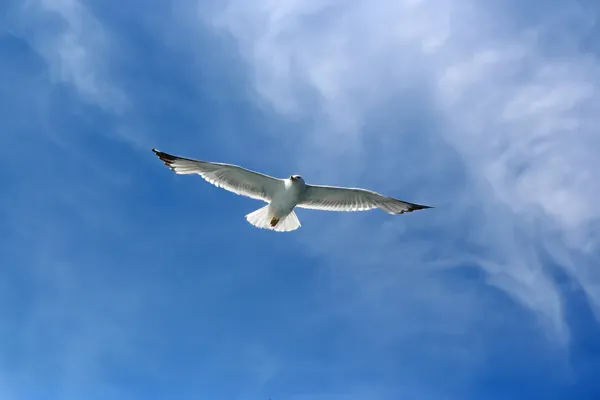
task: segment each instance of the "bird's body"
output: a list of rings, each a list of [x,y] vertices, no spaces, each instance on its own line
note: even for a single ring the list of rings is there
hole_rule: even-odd
[[[175,156],[153,149],[154,153],[174,171],[179,174],[198,174],[212,184],[238,194],[267,202],[267,205],[247,215],[246,219],[254,226],[277,231],[292,231],[302,226],[293,210],[297,207],[331,211],[361,211],[379,208],[391,214],[400,214],[417,210],[426,209],[432,207],[406,202],[363,189],[326,186],[308,185],[300,175],[293,175],[286,179],[280,179],[245,169],[236,165],[196,160]]]
[[[269,206],[272,210],[274,217],[278,218],[278,219],[286,217],[297,205],[300,200],[305,189],[304,181],[300,179],[292,180],[292,178],[284,180],[284,188],[273,196]]]

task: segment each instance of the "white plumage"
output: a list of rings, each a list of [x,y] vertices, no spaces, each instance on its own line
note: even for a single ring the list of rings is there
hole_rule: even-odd
[[[259,228],[269,229],[282,232],[295,230],[301,225],[294,211],[295,207],[332,211],[363,211],[378,208],[391,214],[400,214],[433,207],[406,202],[365,189],[312,185],[306,184],[301,176],[293,175],[286,179],[279,179],[234,165],[190,159],[176,156],[153,149],[154,153],[177,174],[198,174],[212,184],[237,194],[264,201],[269,204],[247,215],[248,222]]]

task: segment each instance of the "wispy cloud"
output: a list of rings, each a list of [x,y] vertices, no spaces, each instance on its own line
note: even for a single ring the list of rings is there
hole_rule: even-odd
[[[123,111],[128,104],[127,96],[111,79],[111,53],[114,39],[83,3],[77,0],[30,0],[21,3],[14,7],[13,32],[28,41],[48,64],[53,81],[71,84],[86,101],[102,106],[104,109],[116,112]]]
[[[313,155],[308,162],[321,168],[331,168],[330,157],[342,166],[348,159],[339,153],[340,147],[354,154],[353,159],[377,160],[390,172],[405,166],[397,159],[411,153],[411,144],[399,138],[412,134],[389,126],[378,131],[371,128],[374,116],[413,107],[415,101],[426,103],[422,118],[436,118],[437,126],[425,133],[431,141],[441,140],[458,153],[471,179],[464,189],[472,198],[471,202],[459,197],[455,203],[443,190],[421,189],[420,201],[426,193],[442,206],[436,215],[462,216],[452,222],[472,226],[466,233],[486,254],[466,256],[488,272],[490,282],[524,304],[548,326],[548,333],[564,342],[568,336],[561,295],[550,272],[540,260],[540,246],[545,247],[565,271],[583,287],[596,312],[600,311],[599,277],[593,271],[598,243],[598,211],[594,205],[600,190],[600,184],[594,177],[600,143],[595,130],[600,118],[600,64],[594,55],[581,50],[581,42],[595,22],[582,3],[556,2],[555,7],[527,21],[518,20],[520,9],[449,0],[419,1],[346,2],[330,1],[260,1],[252,4],[233,0],[213,16],[215,27],[230,32],[240,43],[242,52],[251,65],[257,90],[280,113],[315,120],[315,129],[298,138],[307,143]],[[441,172],[440,148],[433,147],[418,166],[422,185],[431,185],[437,180],[427,175]],[[383,141],[389,145],[372,148],[364,144]],[[465,204],[478,210],[465,212]],[[350,171],[337,172],[338,178]],[[376,177],[376,171],[363,173]],[[360,168],[349,169],[359,175]]]

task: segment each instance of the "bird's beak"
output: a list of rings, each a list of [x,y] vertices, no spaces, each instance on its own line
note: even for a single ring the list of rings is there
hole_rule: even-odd
[[[290,180],[295,181],[296,179],[296,178],[292,176],[291,175]]]

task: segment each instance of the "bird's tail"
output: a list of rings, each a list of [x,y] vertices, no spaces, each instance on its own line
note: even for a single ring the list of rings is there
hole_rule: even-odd
[[[301,225],[294,211],[280,219],[275,218],[272,214],[268,204],[266,206],[246,215],[246,218],[249,223],[258,228],[274,230],[280,232],[292,231],[298,229]]]

